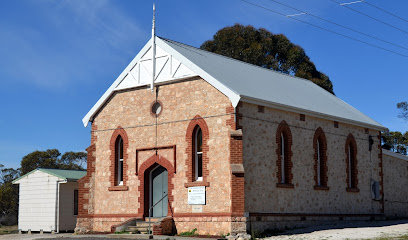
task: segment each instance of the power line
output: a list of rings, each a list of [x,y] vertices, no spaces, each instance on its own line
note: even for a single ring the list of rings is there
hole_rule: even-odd
[[[274,2],[281,5],[297,11],[302,12],[301,14],[307,14],[308,15],[316,18],[321,20],[332,24],[343,28],[360,34],[371,38],[388,44],[407,50],[408,50],[408,48],[379,38],[362,32],[343,25],[337,23],[323,18],[309,13],[295,8],[283,3],[279,2],[275,0],[268,0]],[[289,17],[300,15],[300,14],[295,14],[293,15],[286,15]]]
[[[314,27],[340,36],[359,42],[376,48],[405,57],[408,57],[408,55],[407,55],[397,52],[390,50],[374,44],[369,43],[347,35],[340,33],[334,31],[317,25],[298,19],[292,17],[288,17],[292,19],[303,23]],[[265,7],[245,0],[240,0],[246,3],[263,9],[274,13],[285,17],[287,17],[289,16]]]
[[[394,26],[379,19],[373,17],[369,15],[359,11],[347,6],[348,5],[343,5],[338,2],[334,0],[329,0],[339,5],[340,6],[344,7],[355,12],[359,13],[359,14],[367,17],[374,20],[379,22],[390,27],[400,31],[404,33],[408,34],[408,31],[406,31],[400,28]]]
[[[253,120],[265,122],[270,123],[277,125],[281,124],[280,123],[279,121],[269,120],[241,114],[233,113],[225,113],[227,114],[211,115],[198,118],[189,118],[170,121],[154,123],[151,124],[137,125],[121,127],[120,129],[132,129],[136,128],[153,127],[159,125],[164,125],[185,122],[189,122],[193,120],[205,119],[216,118],[226,116],[231,116],[233,115],[237,117],[241,117]],[[291,124],[288,124],[289,128],[290,127],[311,131],[316,131],[316,129],[299,126]],[[108,128],[104,129],[92,130],[91,133],[94,132],[99,132],[114,131],[118,129],[116,128]],[[325,131],[325,134],[329,135],[333,135],[347,138],[349,136],[343,134]],[[355,139],[363,140],[364,141],[368,140],[368,138],[365,138],[354,136]],[[378,137],[378,135],[374,135],[373,137]],[[375,143],[378,140],[374,140]]]
[[[408,20],[405,19],[392,13],[381,8],[370,3],[366,1],[362,0],[363,3],[364,1],[364,3],[369,5],[384,12],[397,18],[406,22],[408,22]]]

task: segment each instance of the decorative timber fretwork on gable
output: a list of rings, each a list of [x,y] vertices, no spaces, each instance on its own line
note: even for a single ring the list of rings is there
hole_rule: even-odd
[[[180,79],[197,75],[173,56],[165,51],[163,49],[156,45],[156,58],[155,83],[158,83],[178,79]],[[144,54],[139,61],[136,62],[134,66],[132,66],[130,70],[116,87],[115,90],[121,90],[135,87],[145,85],[150,83],[152,78],[152,51],[151,46]]]

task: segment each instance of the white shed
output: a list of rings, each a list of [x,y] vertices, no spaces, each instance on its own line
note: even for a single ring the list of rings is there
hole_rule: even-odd
[[[19,184],[19,205],[18,228],[24,231],[38,231],[51,232],[70,231],[75,229],[78,210],[78,185],[77,180],[86,175],[86,171],[73,170],[49,169],[39,168],[28,173],[13,181],[13,184]]]

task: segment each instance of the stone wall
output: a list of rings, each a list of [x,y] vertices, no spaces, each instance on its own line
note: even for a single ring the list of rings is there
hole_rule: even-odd
[[[388,218],[408,218],[408,157],[400,154],[394,153],[383,149],[384,179],[384,191],[385,209],[385,213]]]
[[[249,213],[251,222],[270,221],[283,222],[292,218],[302,221],[320,216],[325,217],[333,217],[338,220],[344,217],[368,217],[372,214],[381,214],[383,206],[381,202],[372,200],[370,186],[371,180],[381,181],[381,162],[378,135],[378,131],[350,125],[339,122],[337,129],[333,121],[295,113],[244,103],[240,110],[242,117],[240,123],[243,127],[243,153],[245,172],[245,211]],[[292,179],[290,184],[282,186],[278,185],[277,146],[276,132],[282,121],[286,122],[290,129],[291,135],[291,163]],[[327,188],[316,188],[313,139],[316,131],[319,127],[323,130],[327,143]],[[358,190],[347,191],[347,156],[345,149],[346,140],[350,133],[354,136],[357,147]],[[374,142],[371,153],[369,149],[369,135],[373,136]],[[266,227],[264,223],[262,228]]]
[[[176,227],[182,231],[189,231],[196,227],[200,234],[230,233],[231,221],[220,222],[218,217],[231,214],[231,190],[230,186],[231,174],[229,159],[229,136],[231,127],[226,123],[232,118],[229,113],[231,106],[229,99],[205,81],[199,78],[195,78],[187,80],[158,86],[157,99],[162,105],[162,110],[157,119],[157,129],[155,115],[151,114],[152,104],[156,101],[156,94],[146,87],[118,92],[111,98],[97,115],[92,124],[99,127],[92,133],[95,139],[92,156],[96,159],[94,165],[94,173],[89,175],[87,181],[92,183],[92,191],[85,197],[91,197],[90,204],[84,207],[91,206],[93,210],[79,216],[78,227],[82,225],[93,226],[88,230],[101,232],[110,231],[111,226],[129,218],[146,216],[145,211],[143,186],[139,185],[143,182],[141,169],[147,169],[149,164],[160,161],[174,172],[169,175],[169,215],[173,215]],[[192,213],[192,206],[187,204],[187,186],[200,185],[191,182],[191,173],[188,169],[191,159],[189,152],[189,143],[193,136],[187,136],[188,128],[194,118],[201,118],[208,128],[206,144],[208,148],[206,154],[208,161],[206,167],[207,171],[205,181],[206,187],[206,205],[202,205],[202,212]],[[115,131],[126,133],[127,141],[124,140],[126,151],[124,161],[124,186],[112,186],[112,151],[111,144]],[[185,225],[185,216],[194,218],[194,223]],[[145,150],[156,146],[160,148],[157,150],[158,158],[151,158],[156,155],[156,150]],[[159,147],[176,145],[176,155],[173,148],[161,148]],[[136,150],[145,149],[138,153],[138,160],[136,165]],[[136,176],[136,167],[139,171]]]

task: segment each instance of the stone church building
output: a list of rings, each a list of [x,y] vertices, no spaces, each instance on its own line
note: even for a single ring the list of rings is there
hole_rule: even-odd
[[[197,229],[198,233],[216,235],[260,229],[300,226],[311,222],[382,218],[385,213],[383,163],[380,137],[383,126],[310,81],[259,67],[156,36],[154,49],[150,40],[108,89],[83,119],[84,125],[92,123],[91,142],[88,152],[88,174],[79,181],[79,210],[77,230],[109,232],[130,221],[148,219],[150,207],[157,203],[152,209],[152,217],[173,221],[177,233]],[[160,234],[160,224],[155,233]]]

